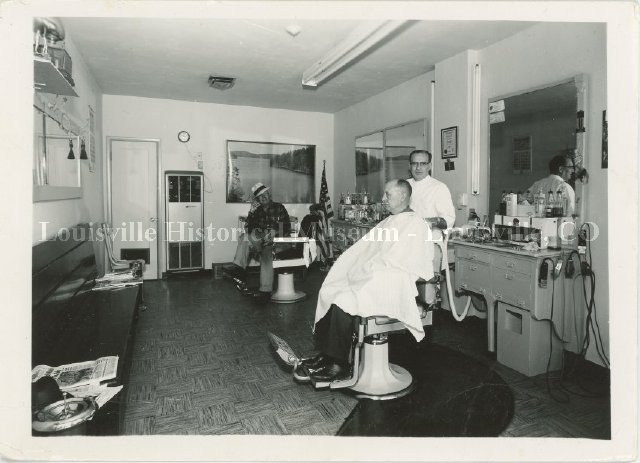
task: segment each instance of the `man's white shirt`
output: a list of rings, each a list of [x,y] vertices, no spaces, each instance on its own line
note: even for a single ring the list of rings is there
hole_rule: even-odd
[[[447,222],[447,228],[453,227],[455,220],[455,210],[449,189],[446,185],[430,176],[418,181],[412,178],[407,180],[410,184],[412,188],[410,207],[419,214],[422,218],[441,217]]]

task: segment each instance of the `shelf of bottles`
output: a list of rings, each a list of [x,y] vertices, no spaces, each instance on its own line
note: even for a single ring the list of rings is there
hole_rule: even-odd
[[[352,193],[348,192],[340,194],[340,201],[338,211],[338,219],[349,222],[360,224],[375,224],[389,215],[382,203],[371,202],[371,198],[369,194],[365,192],[359,193]]]
[[[543,192],[541,189],[534,193],[529,190],[524,194],[521,191],[516,194],[512,192],[508,193],[503,189],[501,202],[497,213],[501,215],[526,215],[514,212],[524,207],[529,206],[533,209],[533,216],[540,218],[564,217],[569,215],[568,199],[562,190]]]

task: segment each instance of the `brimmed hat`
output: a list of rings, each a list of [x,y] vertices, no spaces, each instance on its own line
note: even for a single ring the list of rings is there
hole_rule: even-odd
[[[263,184],[263,183],[257,182],[251,189],[254,199],[258,197],[260,195],[270,190],[271,189]]]

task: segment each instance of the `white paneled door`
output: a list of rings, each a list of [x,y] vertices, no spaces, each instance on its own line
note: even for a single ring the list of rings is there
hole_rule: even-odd
[[[158,244],[161,238],[158,232],[159,203],[158,198],[158,157],[159,153],[157,141],[109,138],[110,212],[115,258],[128,259],[144,259],[146,263],[144,273],[144,279],[158,279]]]

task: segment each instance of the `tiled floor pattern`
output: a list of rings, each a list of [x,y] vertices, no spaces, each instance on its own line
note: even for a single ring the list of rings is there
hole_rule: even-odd
[[[145,296],[148,309],[140,313],[128,387],[123,391],[126,395],[125,434],[267,434],[334,435],[355,406],[357,400],[346,393],[314,390],[311,386],[294,384],[290,373],[279,366],[268,343],[266,332],[271,331],[283,337],[302,354],[313,351],[311,331],[315,302],[314,296],[297,304],[269,304],[261,306],[238,294],[228,280],[214,280],[211,275],[175,278],[145,283]],[[514,418],[502,436],[545,436],[609,438],[609,399],[571,396],[569,404],[556,403],[548,394],[544,376],[529,378],[499,364],[486,353],[484,323],[474,318],[458,324],[442,311],[436,318],[433,342],[458,350],[492,366],[512,388],[516,402]],[[296,286],[315,295],[325,274],[312,269],[304,281],[297,281]],[[580,379],[594,389],[604,385],[592,376]]]

